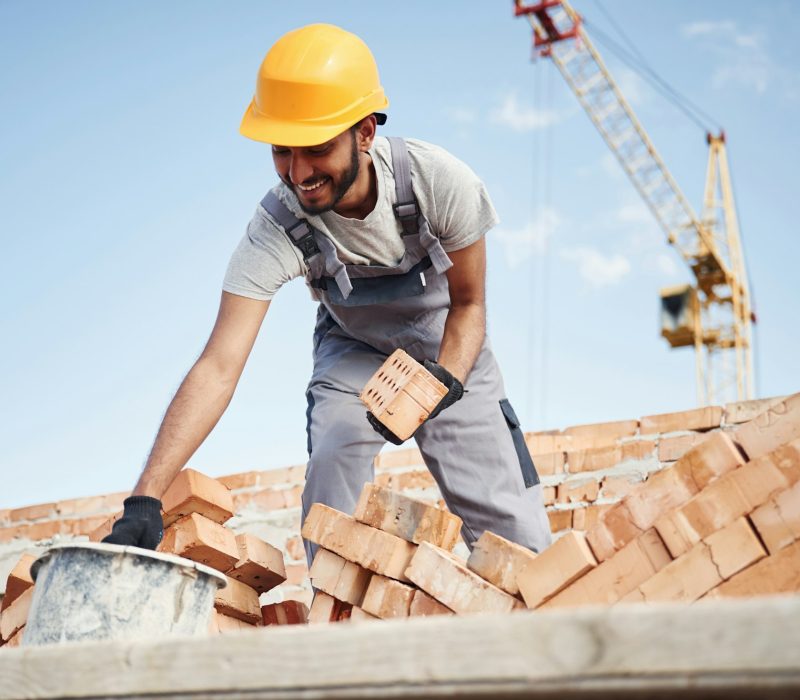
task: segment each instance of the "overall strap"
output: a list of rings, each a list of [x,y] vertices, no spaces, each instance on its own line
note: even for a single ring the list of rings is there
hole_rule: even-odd
[[[399,137],[388,137],[393,164],[396,195],[396,202],[393,206],[395,217],[399,220],[402,227],[404,236],[415,235],[419,234],[419,240],[426,250],[437,273],[443,273],[451,267],[452,263],[441,245],[439,239],[432,234],[428,225],[420,225],[421,213],[415,196],[413,192],[410,165],[410,160],[405,140]]]
[[[309,261],[322,252],[324,271],[334,278],[344,298],[348,297],[353,288],[344,264],[339,260],[334,244],[326,237],[322,235],[318,241],[314,235],[314,230],[305,219],[300,219],[280,200],[274,192],[270,191],[261,201],[261,205],[276,221],[285,231],[294,245],[299,249],[307,266],[311,269]]]

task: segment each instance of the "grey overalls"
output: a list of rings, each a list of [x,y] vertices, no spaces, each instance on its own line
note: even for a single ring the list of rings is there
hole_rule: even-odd
[[[386,442],[366,421],[366,408],[357,395],[389,354],[399,347],[418,360],[437,360],[450,301],[446,271],[452,263],[420,211],[413,193],[408,153],[403,139],[390,138],[396,200],[394,211],[403,228],[405,254],[396,267],[342,264],[330,239],[293,214],[272,191],[262,201],[262,206],[283,228],[302,253],[309,271],[305,279],[319,302],[313,349],[314,368],[307,392],[308,463],[302,513],[303,522],[312,503],[318,502],[351,514],[364,483],[374,480],[373,460]],[[539,480],[514,411],[505,396],[501,375],[487,337],[466,383],[463,398],[420,427],[413,437],[450,510],[463,518],[462,536],[470,548],[484,530],[489,530],[539,552],[552,542]],[[305,542],[310,565],[317,545]]]

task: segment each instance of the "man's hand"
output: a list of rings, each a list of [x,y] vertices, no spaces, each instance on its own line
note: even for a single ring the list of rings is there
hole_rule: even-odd
[[[161,515],[161,500],[147,496],[132,496],[125,499],[123,517],[114,523],[111,534],[107,535],[101,542],[122,545],[130,545],[155,550],[163,536],[163,521]]]
[[[431,412],[423,423],[433,419],[443,410],[462,398],[464,391],[463,384],[445,368],[439,364],[425,359],[423,363],[424,367],[439,381],[447,387],[448,391]],[[377,419],[372,412],[367,411],[367,419],[374,429],[388,441],[396,445],[401,445],[405,441],[397,436]]]

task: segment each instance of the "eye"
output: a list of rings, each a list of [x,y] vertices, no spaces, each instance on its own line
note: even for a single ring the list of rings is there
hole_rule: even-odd
[[[314,156],[318,156],[327,153],[331,146],[328,145],[321,145],[323,146],[313,147],[308,149],[307,151],[310,155]]]
[[[272,149],[272,153],[275,155],[283,156],[289,153],[289,149],[283,147],[273,146]]]

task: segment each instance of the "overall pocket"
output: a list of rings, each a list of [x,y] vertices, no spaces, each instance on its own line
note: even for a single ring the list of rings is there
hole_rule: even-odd
[[[524,482],[526,488],[529,488],[539,483],[539,477],[532,458],[525,442],[523,432],[520,427],[519,421],[508,399],[504,399],[499,402],[502,411],[510,430],[520,466]]]

